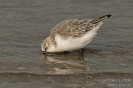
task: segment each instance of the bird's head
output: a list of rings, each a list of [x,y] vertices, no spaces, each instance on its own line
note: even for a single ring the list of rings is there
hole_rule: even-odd
[[[41,47],[42,52],[46,53],[50,45],[50,38],[48,37],[42,42]]]

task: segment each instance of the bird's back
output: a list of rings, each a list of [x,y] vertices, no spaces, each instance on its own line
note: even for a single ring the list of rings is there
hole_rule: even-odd
[[[71,19],[65,20],[61,22],[53,27],[50,33],[50,36],[55,37],[56,34],[58,34],[65,38],[70,37],[80,37],[89,31],[96,27],[98,26],[96,25],[100,25],[101,21],[102,22],[111,16],[112,15],[107,15],[94,19],[91,20],[87,19]]]

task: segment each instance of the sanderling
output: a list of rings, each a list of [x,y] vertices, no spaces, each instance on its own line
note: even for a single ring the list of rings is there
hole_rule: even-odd
[[[71,19],[65,20],[61,22],[52,28],[52,29],[49,36],[42,42],[41,46],[41,50],[44,52],[61,52],[75,50],[82,48],[88,44],[92,39],[93,38],[94,38],[97,33],[98,30],[103,23],[104,20],[108,19],[111,15],[109,14],[107,15],[105,15],[101,17],[90,20],[88,19]]]

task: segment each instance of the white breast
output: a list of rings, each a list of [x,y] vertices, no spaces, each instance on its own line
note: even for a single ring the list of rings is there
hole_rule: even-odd
[[[52,52],[57,52],[66,51],[75,50],[81,48],[82,48],[89,43],[91,42],[89,41],[91,41],[94,36],[95,38],[96,33],[97,35],[97,30],[99,29],[101,25],[98,26],[93,29],[89,31],[84,35],[80,37],[76,38],[70,37],[66,39],[62,38],[60,35],[56,35],[55,38],[55,39],[57,43],[57,47],[54,47],[50,49],[48,50]]]

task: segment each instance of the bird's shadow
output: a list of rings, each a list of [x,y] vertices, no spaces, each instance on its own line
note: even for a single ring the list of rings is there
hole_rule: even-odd
[[[77,56],[77,60],[84,60],[85,55],[95,53],[95,54],[100,52],[101,50],[96,49],[84,48],[82,49],[70,51],[60,52],[46,52],[48,53],[44,52],[46,53],[42,52],[44,54],[42,55],[53,56]]]
[[[80,58],[79,53],[75,51],[70,51],[70,52],[54,53],[52,53],[42,54],[42,58],[41,59],[43,63],[43,64],[48,65],[48,67],[49,71],[46,72],[49,74],[68,74],[79,73],[88,72],[90,68],[89,64],[84,60],[85,59]]]
[[[89,65],[90,61],[89,63],[88,60],[86,62],[86,54],[90,54],[99,52],[99,50],[88,49],[88,48],[86,49],[85,47],[84,52],[81,52],[81,50],[77,50],[73,51],[65,52],[49,53],[46,53],[42,54],[42,58],[41,59],[43,63],[43,64],[48,65],[49,69],[48,67],[49,71],[46,72],[49,74],[62,74],[77,73],[85,73],[89,71],[91,67],[90,63]],[[82,53],[83,56],[82,57],[80,53]]]

